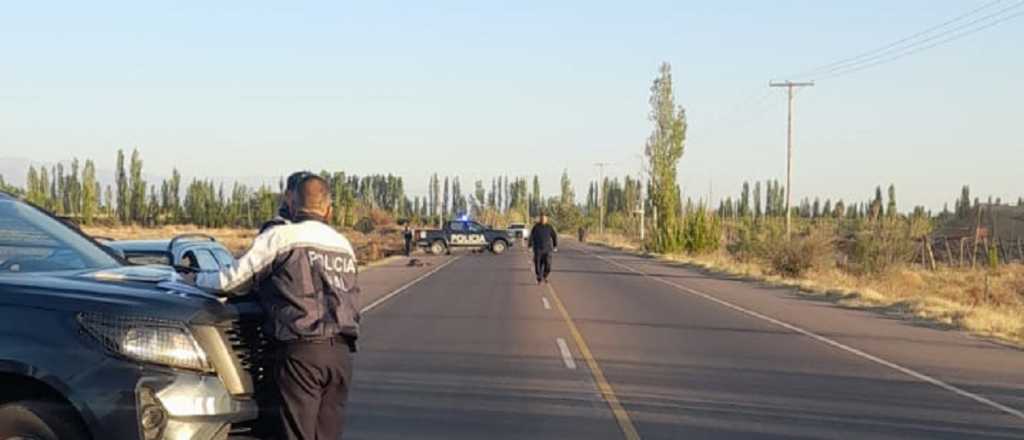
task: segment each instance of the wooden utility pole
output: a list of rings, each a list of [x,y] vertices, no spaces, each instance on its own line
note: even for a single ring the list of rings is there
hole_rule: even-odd
[[[604,196],[605,198],[605,192],[603,187],[604,183],[604,167],[613,164],[606,162],[598,162],[598,163],[593,164],[599,168],[598,196],[599,210],[599,229],[600,233],[604,234],[604,225],[605,203]]]
[[[794,88],[801,87],[809,87],[815,84],[812,82],[800,82],[786,81],[784,82],[770,82],[768,87],[786,87],[788,95],[787,138],[787,163],[786,190],[786,202],[785,206],[786,212],[786,234],[788,239],[791,234],[791,206],[792,184],[791,179],[793,148],[792,142],[793,134],[793,108]]]

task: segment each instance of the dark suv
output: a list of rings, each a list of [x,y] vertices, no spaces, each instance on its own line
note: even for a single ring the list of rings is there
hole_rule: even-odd
[[[233,424],[256,418],[254,375],[260,376],[258,357],[260,338],[239,317],[239,309],[187,284],[170,267],[129,265],[113,250],[102,246],[73,227],[14,197],[0,193],[0,439],[78,440],[83,439],[185,439],[208,440],[229,438]]]

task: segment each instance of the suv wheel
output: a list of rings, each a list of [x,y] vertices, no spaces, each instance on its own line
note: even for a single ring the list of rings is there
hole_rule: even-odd
[[[74,421],[75,419],[62,404],[53,402],[29,400],[0,405],[0,440],[81,440],[87,438]]]
[[[445,244],[439,240],[433,242],[430,247],[430,250],[433,255],[440,255],[444,253],[446,248]]]
[[[491,247],[491,251],[495,254],[502,254],[507,248],[506,243],[502,240],[496,240]]]

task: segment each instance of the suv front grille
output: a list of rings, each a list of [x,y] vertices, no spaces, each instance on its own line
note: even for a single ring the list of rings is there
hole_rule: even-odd
[[[250,375],[257,390],[261,388],[268,376],[270,349],[269,342],[262,332],[262,321],[255,319],[245,319],[232,322],[230,327],[225,332],[233,350],[238,358],[241,365]]]
[[[261,318],[256,316],[249,316],[232,322],[225,332],[228,340],[238,359],[240,364],[251,376],[255,390],[255,397],[260,406],[260,418],[233,424],[231,430],[229,438],[243,440],[254,440],[271,437],[266,415],[272,395],[270,369],[270,359],[272,347],[263,332],[263,323]]]

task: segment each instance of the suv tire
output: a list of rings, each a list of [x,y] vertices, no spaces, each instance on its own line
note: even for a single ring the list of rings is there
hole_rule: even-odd
[[[7,403],[0,405],[0,439],[37,440],[83,440],[87,438],[83,431],[75,422],[75,417],[63,404],[55,402],[35,400],[27,400]]]
[[[446,245],[441,240],[437,240],[432,243],[430,247],[430,250],[433,255],[440,255],[444,253],[446,249]]]
[[[494,254],[499,255],[503,253],[507,250],[507,245],[505,241],[501,240],[495,240],[491,246],[491,250]]]

